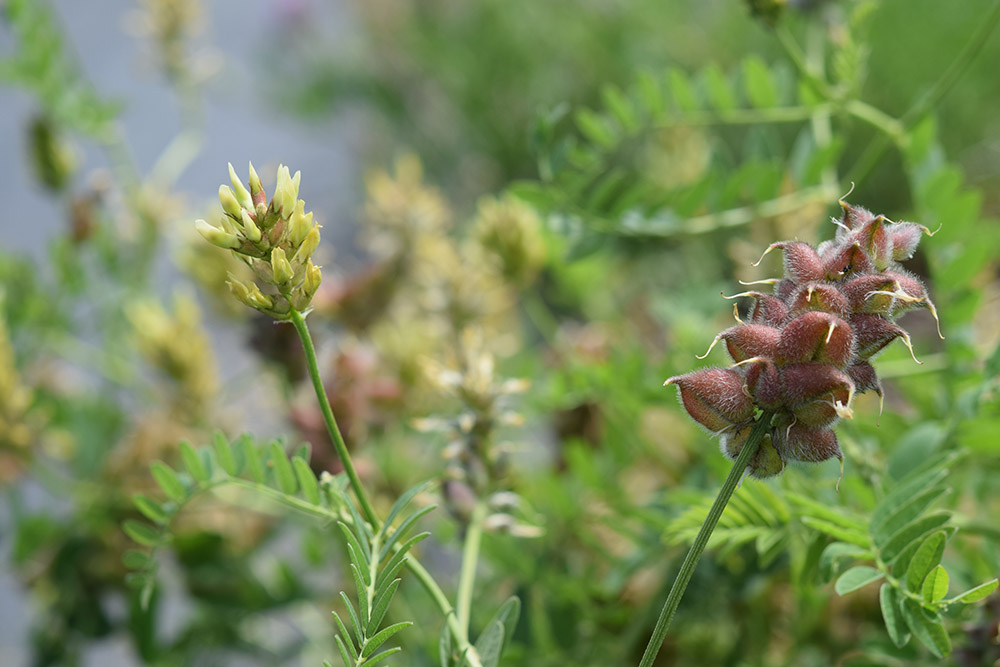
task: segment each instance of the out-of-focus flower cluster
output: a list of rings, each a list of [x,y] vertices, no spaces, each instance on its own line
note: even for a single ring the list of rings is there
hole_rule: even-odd
[[[473,330],[466,330],[462,334],[454,368],[425,359],[425,372],[441,392],[459,400],[463,409],[456,417],[434,417],[417,420],[416,425],[420,430],[446,433],[449,440],[442,453],[445,463],[442,490],[446,507],[459,521],[468,522],[477,503],[484,501],[488,512],[484,525],[486,529],[524,537],[533,537],[540,534],[540,528],[524,520],[525,509],[519,496],[508,488],[507,480],[512,445],[496,439],[498,427],[522,424],[521,416],[507,407],[507,397],[523,392],[529,387],[526,380],[500,380],[495,377],[495,358],[483,348],[482,336]]]
[[[300,172],[291,175],[287,166],[278,166],[274,197],[269,202],[259,177],[251,164],[249,168],[249,191],[238,177],[230,163],[229,170],[232,187],[220,185],[219,196],[225,216],[221,220],[221,229],[200,219],[195,222],[200,234],[213,245],[230,250],[254,272],[257,282],[245,282],[230,272],[228,284],[234,296],[248,306],[281,320],[290,318],[292,308],[300,312],[307,310],[321,282],[321,269],[312,263],[311,258],[320,241],[319,225],[313,222],[313,212],[305,213],[305,201],[298,199]]]
[[[24,466],[29,456],[29,450],[33,437],[33,431],[27,419],[27,414],[32,401],[32,392],[22,381],[17,369],[4,318],[0,315],[0,484],[12,480]]]
[[[909,335],[894,322],[898,316],[914,308],[927,308],[937,318],[936,310],[920,280],[898,264],[913,256],[922,234],[932,235],[928,229],[915,223],[893,221],[841,201],[843,212],[835,238],[815,247],[799,241],[777,242],[764,252],[783,251],[785,277],[758,282],[774,285],[772,294],[753,291],[735,295],[753,299],[748,321],[720,332],[711,345],[723,341],[735,364],[728,368],[711,368],[668,379],[666,384],[677,384],[683,405],[692,418],[711,432],[721,436],[723,453],[735,460],[750,435],[757,409],[773,414],[770,428],[749,466],[750,474],[760,478],[780,474],[789,460],[813,462],[843,457],[833,427],[839,418],[852,418],[851,402],[855,394],[873,390],[882,396],[882,387],[870,359],[898,337],[913,352]]]

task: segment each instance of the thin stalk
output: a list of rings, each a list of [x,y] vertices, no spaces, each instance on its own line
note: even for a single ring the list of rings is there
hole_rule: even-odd
[[[1000,2],[996,2],[962,50],[941,76],[931,87],[928,92],[909,108],[900,119],[899,124],[904,132],[917,123],[929,111],[941,102],[979,53],[1000,20]],[[896,140],[896,136],[883,134],[873,140],[849,172],[848,178],[853,181],[859,181],[865,178],[878,162],[888,146],[890,138]]]
[[[708,513],[704,522],[681,566],[665,602],[652,635],[638,667],[651,667],[665,639],[671,621],[702,554],[727,504],[738,485],[750,460],[757,451],[760,443],[770,426],[772,412],[764,412],[757,420],[747,441],[740,452]]]
[[[475,505],[466,531],[457,597],[457,608],[458,624],[468,632],[471,612],[471,604],[483,530],[483,525],[488,510],[484,502],[480,502]]]
[[[308,370],[319,405],[329,434],[363,512],[366,518],[376,531],[382,524],[369,500],[358,476],[328,400],[319,370],[315,351],[304,315],[296,310],[291,309],[291,320],[301,340],[305,352]]]
[[[471,667],[482,667],[478,653],[469,641],[467,630],[458,622],[457,613],[433,577],[412,555],[407,555],[407,567],[415,576],[435,602],[444,615],[452,635],[458,645],[459,651],[464,652],[465,660]]]

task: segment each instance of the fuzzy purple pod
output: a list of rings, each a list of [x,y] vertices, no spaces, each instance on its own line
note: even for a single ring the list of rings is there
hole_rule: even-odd
[[[730,369],[710,368],[671,378],[664,384],[678,384],[682,404],[691,417],[720,439],[723,453],[735,460],[748,438],[758,410],[770,415],[769,431],[747,467],[750,475],[762,478],[780,474],[790,461],[817,462],[843,456],[833,429],[840,419],[853,417],[851,405],[856,394],[874,390],[882,398],[882,386],[870,359],[898,337],[913,352],[909,336],[894,320],[913,308],[927,308],[937,320],[937,311],[922,282],[898,263],[913,256],[922,235],[934,235],[926,227],[910,222],[895,222],[840,200],[843,216],[833,222],[839,227],[834,238],[815,246],[796,240],[773,243],[763,252],[782,251],[784,275],[773,282],[773,294],[747,291],[728,298],[749,297],[754,301],[749,311],[749,323],[742,322],[718,334],[709,349],[722,340],[734,364]]]

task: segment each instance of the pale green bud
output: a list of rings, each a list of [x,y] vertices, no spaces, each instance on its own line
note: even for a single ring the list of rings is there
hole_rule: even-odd
[[[293,275],[293,271],[290,263],[287,258],[283,249],[279,247],[275,247],[272,251],[271,256],[271,265],[273,273],[274,284],[281,285],[290,281]]]
[[[219,247],[227,249],[236,249],[240,247],[241,243],[237,237],[209,224],[204,220],[200,219],[195,222],[197,231],[210,243]]]
[[[313,226],[313,212],[306,214],[304,210],[305,202],[299,199],[290,220],[290,225],[287,238],[292,247],[298,247],[303,241]]]
[[[250,193],[242,182],[238,177],[232,164],[228,163],[229,174],[233,190],[237,199],[242,207],[248,209],[253,209],[252,199]]]
[[[256,284],[250,286],[250,292],[249,297],[253,307],[262,310],[267,310],[274,307],[274,302],[271,297],[262,293]]]
[[[241,219],[244,233],[250,241],[256,243],[261,239],[261,232],[245,209],[241,210]]]
[[[310,230],[301,244],[298,248],[294,256],[296,262],[302,263],[310,258],[318,246],[320,241],[319,226],[314,226]]]
[[[249,165],[249,184],[252,197],[256,200],[258,194],[263,193],[263,187],[260,179],[251,162]]]
[[[238,220],[240,220],[242,208],[231,189],[227,186],[221,185],[219,189],[219,197],[222,207],[226,214]]]
[[[322,280],[322,274],[319,266],[314,265],[311,260],[307,262],[305,275],[302,289],[311,299],[318,289]]]
[[[295,209],[298,193],[300,177],[300,172],[296,172],[294,177],[291,176],[287,166],[282,165],[278,167],[274,197],[272,203],[272,208],[280,213],[283,218],[289,218],[293,213]]]

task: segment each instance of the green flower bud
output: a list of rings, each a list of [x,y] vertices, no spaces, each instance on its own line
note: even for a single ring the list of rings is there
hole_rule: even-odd
[[[241,243],[237,237],[209,224],[205,220],[199,219],[194,222],[197,230],[209,243],[225,249],[235,249],[240,247]]]
[[[303,290],[308,294],[310,298],[317,292],[322,280],[321,268],[313,264],[310,259],[307,263],[303,286]]]
[[[257,243],[261,238],[261,232],[254,222],[248,212],[245,209],[241,211],[241,220],[245,236],[252,242]]]
[[[261,181],[251,162],[249,165],[249,183],[252,200],[255,208],[262,204],[266,204],[266,194],[264,193]]]
[[[313,212],[306,214],[304,210],[305,202],[299,199],[291,216],[289,229],[287,238],[291,246],[297,248],[303,241],[309,232],[313,227]]]
[[[310,258],[318,246],[320,239],[320,235],[318,226],[314,226],[308,233],[302,243],[298,248],[294,256],[294,261],[299,262],[304,262]]]
[[[254,209],[252,198],[249,192],[237,175],[232,164],[228,163],[229,174],[233,190],[238,201],[243,208],[250,209]]]
[[[232,190],[228,186],[220,185],[219,190],[219,197],[222,207],[226,214],[237,220],[241,218],[242,207],[240,205]]]
[[[279,285],[283,285],[289,282],[294,274],[290,263],[286,257],[284,250],[280,247],[276,247],[272,250],[271,257],[271,265],[273,273],[274,284]]]
[[[294,177],[290,176],[288,166],[280,165],[277,172],[276,184],[275,191],[271,206],[273,210],[279,212],[283,218],[289,218],[293,213],[296,207],[300,178],[300,172],[296,172]]]

